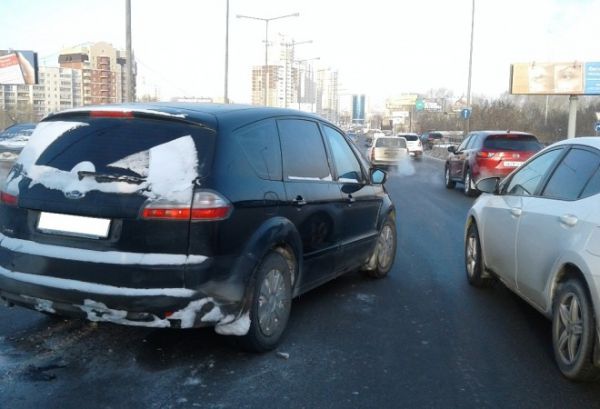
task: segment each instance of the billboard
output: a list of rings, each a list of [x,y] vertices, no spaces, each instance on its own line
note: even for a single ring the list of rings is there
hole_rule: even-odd
[[[365,95],[352,95],[352,122],[364,122],[366,117],[365,114]]]
[[[37,53],[30,51],[4,50],[0,50],[0,85],[32,85],[38,83],[38,66]]]
[[[405,94],[389,98],[386,101],[386,108],[390,110],[394,110],[401,109],[407,106],[414,106],[419,96],[415,94]]]
[[[511,64],[510,85],[510,94],[553,95],[600,95],[600,62],[533,62]]]

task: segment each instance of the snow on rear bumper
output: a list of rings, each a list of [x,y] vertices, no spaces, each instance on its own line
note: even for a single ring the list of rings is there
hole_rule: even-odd
[[[82,282],[74,280],[16,272],[0,267],[0,299],[7,304],[14,304],[39,311],[88,319],[95,322],[109,322],[122,325],[162,328],[190,328],[208,326],[215,326],[218,333],[226,335],[246,335],[250,322],[247,314],[242,314],[243,303],[223,301],[207,295],[203,292],[184,288],[129,288]]]

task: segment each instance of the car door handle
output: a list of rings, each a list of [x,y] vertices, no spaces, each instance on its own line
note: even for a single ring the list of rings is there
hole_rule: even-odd
[[[563,224],[569,227],[572,227],[576,225],[578,221],[578,219],[576,216],[568,214],[560,216],[560,220],[561,224]]]
[[[294,205],[299,206],[303,206],[307,204],[307,203],[303,198],[302,196],[298,195],[292,202]]]
[[[522,209],[518,208],[511,208],[510,210],[511,214],[515,217],[520,217],[522,213]]]
[[[350,193],[347,197],[348,202],[350,203],[354,203],[356,200]]]

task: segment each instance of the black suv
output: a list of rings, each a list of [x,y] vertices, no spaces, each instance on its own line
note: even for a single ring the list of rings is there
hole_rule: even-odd
[[[354,146],[337,127],[315,116],[292,110],[233,105],[157,104],[88,107],[55,114],[41,122],[13,168],[0,195],[0,296],[4,302],[51,313],[136,326],[186,328],[213,325],[219,334],[238,335],[244,347],[259,351],[274,348],[282,335],[290,313],[291,299],[345,272],[362,268],[374,277],[385,277],[394,262],[396,242],[395,211],[383,185],[387,174],[368,166]]]

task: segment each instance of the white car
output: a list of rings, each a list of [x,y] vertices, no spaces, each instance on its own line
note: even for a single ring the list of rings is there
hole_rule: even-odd
[[[482,179],[477,184],[477,188],[484,193],[474,204],[468,214],[465,231],[465,262],[468,281],[475,286],[484,286],[494,277],[499,279],[510,289],[552,320],[552,339],[555,358],[561,372],[568,378],[575,380],[590,380],[599,378],[600,330],[600,211],[600,138],[589,137],[565,140],[552,145],[537,154],[503,180],[498,177]]]
[[[374,166],[393,166],[398,165],[400,161],[408,155],[407,143],[405,139],[401,137],[389,136],[380,136],[374,138],[372,144],[367,153],[368,158]]]
[[[408,151],[410,156],[416,159],[420,159],[423,154],[423,147],[421,141],[419,137],[416,133],[402,133],[397,135],[398,137],[402,137],[407,140],[407,145]]]

